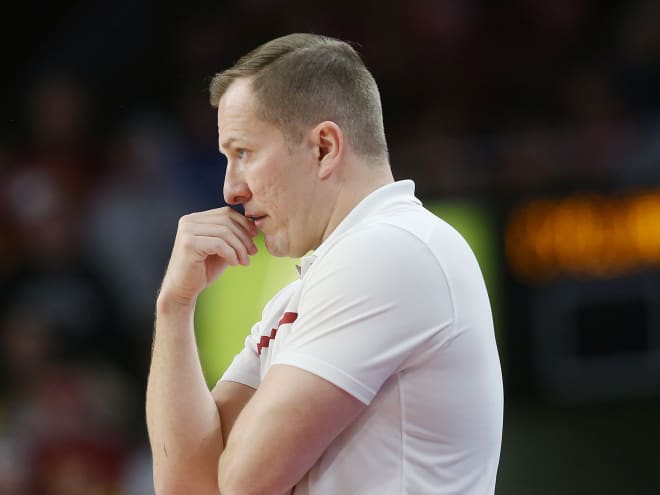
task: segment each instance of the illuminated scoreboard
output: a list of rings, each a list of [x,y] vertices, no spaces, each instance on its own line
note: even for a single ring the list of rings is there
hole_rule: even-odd
[[[652,268],[660,268],[660,190],[613,198],[600,195],[577,195],[567,198],[551,200],[547,199],[533,200],[518,207],[510,215],[506,230],[506,253],[512,268],[520,277],[534,283],[562,275],[571,275],[604,278],[614,277]]]
[[[570,401],[631,397],[657,394],[660,389],[660,189],[612,196],[582,193],[560,198],[531,199],[516,206],[506,216],[504,230],[504,250],[511,277],[523,290],[515,291],[510,310],[512,314],[519,310],[526,314],[525,326],[529,332],[530,367],[535,385],[545,396]]]

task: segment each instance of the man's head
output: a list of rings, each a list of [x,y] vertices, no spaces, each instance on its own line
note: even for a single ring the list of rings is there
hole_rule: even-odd
[[[232,68],[216,76],[211,86],[211,101],[218,109],[218,127],[220,150],[228,157],[223,196],[228,204],[243,204],[246,214],[264,234],[268,251],[273,255],[298,257],[317,247],[360,200],[376,188],[392,180],[387,155],[379,96],[375,82],[354,50],[346,43],[314,35],[295,34],[269,42],[244,57]]]
[[[308,128],[322,121],[333,121],[341,128],[348,143],[356,154],[370,161],[382,162],[387,159],[387,151],[380,98],[376,82],[354,49],[348,44],[342,41],[318,35],[297,33],[278,38],[264,44],[244,56],[231,68],[216,75],[210,85],[211,103],[216,108],[222,97],[236,79],[251,78],[256,113],[262,119],[280,128],[289,144],[298,144]]]

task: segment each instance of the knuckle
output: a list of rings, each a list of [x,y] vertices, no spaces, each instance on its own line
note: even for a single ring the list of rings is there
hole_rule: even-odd
[[[231,255],[231,248],[224,240],[220,239],[219,238],[217,242],[216,243],[214,248],[218,254],[224,257]]]
[[[178,221],[178,226],[180,229],[184,227],[190,220],[191,214],[188,214],[181,216]]]
[[[186,233],[182,233],[184,234],[180,236],[180,243],[183,249],[186,250],[194,249],[195,245],[195,243],[194,236],[190,235]]]
[[[218,228],[218,233],[221,237],[225,238],[231,235],[232,235],[232,230],[229,226],[225,225],[219,225]]]

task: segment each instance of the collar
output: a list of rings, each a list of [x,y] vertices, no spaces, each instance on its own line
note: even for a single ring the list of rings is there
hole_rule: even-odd
[[[387,184],[373,191],[360,201],[344,218],[314,252],[301,258],[300,266],[296,266],[300,277],[302,279],[315,260],[323,256],[340,237],[377,211],[399,204],[422,204],[414,195],[415,185],[412,180],[403,180]]]

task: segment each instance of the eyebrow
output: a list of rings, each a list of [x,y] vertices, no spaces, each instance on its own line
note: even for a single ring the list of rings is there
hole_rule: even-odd
[[[228,149],[228,148],[238,139],[234,137],[230,137],[230,138],[220,144],[220,151]]]
[[[220,151],[229,149],[235,142],[239,140],[240,139],[235,137],[231,137],[221,143],[220,144]]]

